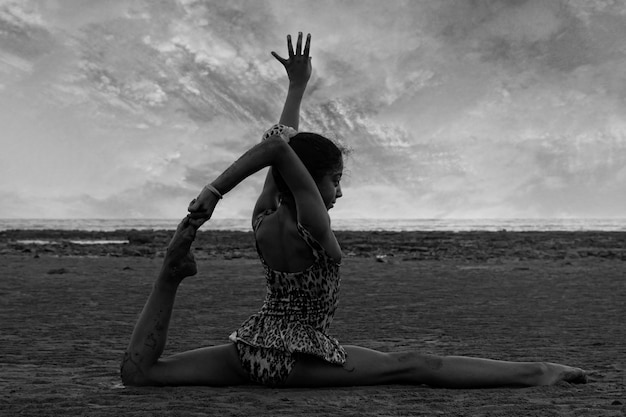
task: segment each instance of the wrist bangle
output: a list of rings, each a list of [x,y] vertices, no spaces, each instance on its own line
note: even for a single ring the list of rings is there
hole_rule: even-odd
[[[208,184],[203,188],[214,194],[218,199],[222,199],[223,197],[223,196],[212,184]]]
[[[274,136],[278,136],[282,139],[287,143],[289,143],[292,137],[298,134],[296,130],[291,127],[285,125],[277,124],[266,131],[262,137],[262,142]]]

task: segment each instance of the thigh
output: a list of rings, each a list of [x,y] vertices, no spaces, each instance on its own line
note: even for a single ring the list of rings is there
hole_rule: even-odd
[[[387,384],[400,382],[408,370],[406,365],[396,359],[394,355],[356,346],[344,346],[347,354],[346,362],[342,365],[331,364],[319,358],[309,355],[299,355],[291,373],[287,379],[285,385],[294,387],[303,386],[313,387],[332,386],[346,386],[369,385]]]
[[[176,354],[166,358],[161,359],[151,368],[149,378],[155,383],[161,385],[191,385],[222,386],[237,385],[251,383],[247,375],[241,365],[235,344],[230,344],[201,348]]]
[[[270,348],[265,348],[252,346],[242,343],[237,343],[236,346],[239,353],[240,361],[243,368],[247,373],[252,382],[272,387],[282,386],[291,372],[296,361],[294,355],[288,352]]]

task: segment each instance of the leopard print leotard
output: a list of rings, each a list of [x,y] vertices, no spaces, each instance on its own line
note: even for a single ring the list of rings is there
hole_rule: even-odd
[[[268,385],[282,385],[289,374],[299,354],[314,355],[332,364],[341,365],[345,363],[346,352],[336,339],[328,335],[327,331],[333,319],[338,303],[338,296],[340,284],[339,265],[323,248],[304,227],[298,224],[297,229],[299,234],[311,249],[315,259],[313,264],[302,272],[290,273],[273,270],[266,263],[257,246],[257,251],[265,271],[267,294],[261,310],[249,318],[230,336],[230,340],[236,343],[243,366],[248,372],[252,381]],[[268,211],[259,215],[254,224],[255,233],[258,228]]]

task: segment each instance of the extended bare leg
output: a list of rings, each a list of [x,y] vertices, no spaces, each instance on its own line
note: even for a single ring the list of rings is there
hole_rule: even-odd
[[[517,362],[458,356],[437,356],[412,353],[391,355],[399,362],[411,364],[412,371],[404,375],[410,380],[421,382],[429,385],[454,388],[469,388],[515,386],[531,386],[552,385],[562,381],[574,383],[581,383],[586,382],[585,372],[580,369],[558,364],[545,362]]]
[[[542,362],[514,362],[455,356],[441,356],[421,354],[412,352],[400,353],[384,353],[356,346],[345,346],[348,354],[347,361],[343,366],[332,365],[313,357],[304,356],[297,362],[287,381],[287,386],[340,386],[390,384],[427,384],[433,386],[453,388],[477,388],[484,387],[552,385],[561,381],[576,383],[586,383],[585,373],[580,369],[558,364]]]

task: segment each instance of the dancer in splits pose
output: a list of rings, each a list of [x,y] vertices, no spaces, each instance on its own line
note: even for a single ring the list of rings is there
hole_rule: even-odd
[[[511,362],[459,356],[440,356],[415,352],[385,353],[357,346],[342,345],[327,333],[337,306],[342,252],[331,228],[328,212],[342,195],[340,183],[343,167],[341,150],[330,140],[312,133],[297,133],[300,104],[312,69],[309,56],[310,35],[302,49],[303,34],[299,34],[295,50],[288,36],[288,59],[272,54],[285,66],[289,79],[289,89],[279,124],[265,134],[262,142],[251,148],[202,191],[189,207],[190,214],[180,223],[168,247],[161,270],[135,327],[121,367],[122,380],[127,385],[203,385],[220,386],[252,383],[286,387],[311,387],[386,384],[425,384],[441,387],[481,387],[550,385],[560,381],[585,382],[585,373],[580,369],[558,364],[542,362]],[[254,209],[252,221],[257,250],[267,279],[267,294],[260,311],[250,317],[231,336],[228,344],[197,349],[162,358],[176,292],[183,279],[198,273],[191,249],[197,229],[210,218],[220,198],[247,177],[265,167],[271,167]]]

